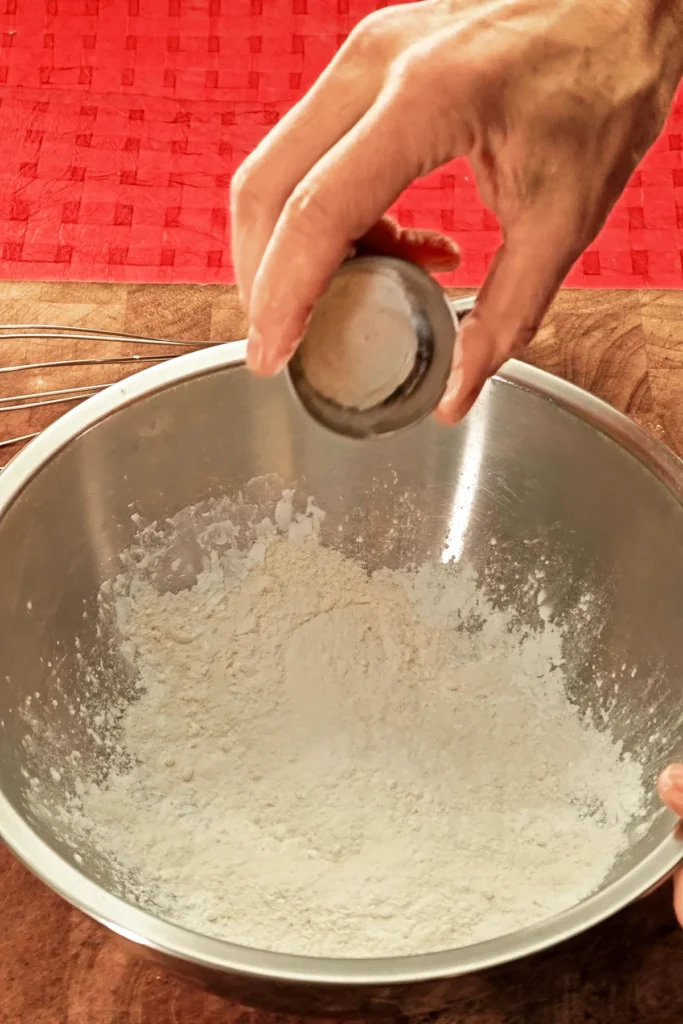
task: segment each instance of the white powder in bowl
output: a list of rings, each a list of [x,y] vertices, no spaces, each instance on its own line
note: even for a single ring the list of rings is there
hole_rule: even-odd
[[[242,551],[231,521],[212,528],[222,554],[213,553],[191,588],[159,594],[142,561],[105,590],[105,605],[112,604],[120,639],[139,674],[140,694],[123,712],[114,769],[105,780],[79,779],[65,809],[49,805],[34,786],[33,805],[58,824],[85,859],[104,854],[124,895],[155,912],[202,933],[269,950],[337,957],[393,956],[453,948],[511,932],[575,905],[597,888],[626,844],[626,827],[641,807],[641,770],[608,734],[583,721],[565,695],[561,631],[547,620],[536,633],[515,626],[512,614],[494,609],[467,570],[440,565],[369,575],[360,565],[317,541],[315,509],[296,517],[287,494],[275,511],[276,526],[265,521]]]
[[[417,337],[411,317],[411,307],[399,276],[387,270],[353,268],[352,272],[343,273],[333,278],[326,292],[316,305],[300,350],[301,365],[307,380],[323,396],[346,408],[364,411],[382,403],[408,378],[414,367],[417,349]]]

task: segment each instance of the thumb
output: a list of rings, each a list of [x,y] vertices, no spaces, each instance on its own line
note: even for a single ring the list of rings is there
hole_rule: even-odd
[[[666,768],[661,774],[658,780],[657,789],[662,802],[678,815],[683,818],[683,764],[674,764]]]
[[[535,335],[548,308],[580,250],[568,240],[565,226],[557,222],[555,230],[548,230],[547,216],[536,210],[532,221],[511,231],[494,258],[485,282],[478,296],[474,307],[464,320],[456,341],[452,370],[444,395],[437,410],[437,416],[443,423],[455,423],[466,415],[489,377],[496,373],[506,360],[522,351]]]

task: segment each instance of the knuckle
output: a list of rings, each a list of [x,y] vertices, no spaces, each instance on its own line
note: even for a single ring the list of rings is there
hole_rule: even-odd
[[[285,207],[285,217],[290,226],[297,234],[306,235],[319,232],[324,225],[328,225],[332,219],[332,213],[328,204],[321,194],[320,189],[310,185],[303,185],[296,188],[288,200]]]
[[[385,100],[394,117],[410,126],[405,135],[404,156],[410,156],[416,178],[420,177],[459,154],[466,142],[465,124],[448,73],[444,73],[443,63],[436,59],[433,49],[419,46],[411,49],[394,61],[386,86]]]
[[[418,41],[402,51],[391,64],[391,80],[395,90],[406,95],[423,95],[428,89],[430,105],[438,107],[443,104],[451,106],[454,100],[461,95],[463,81],[466,77],[465,61],[460,58],[454,63],[448,46],[440,39],[427,38]]]
[[[430,85],[433,77],[433,70],[428,54],[417,48],[404,53],[394,64],[392,70],[393,84],[397,91],[413,95],[421,92]]]
[[[250,157],[238,168],[231,180],[230,193],[231,211],[238,216],[247,217],[261,205],[263,194],[263,190],[261,185],[262,177],[258,161]]]
[[[380,9],[367,16],[352,30],[345,44],[345,56],[355,60],[361,61],[378,59],[387,55],[391,44],[391,29],[393,22],[392,13],[387,9]]]

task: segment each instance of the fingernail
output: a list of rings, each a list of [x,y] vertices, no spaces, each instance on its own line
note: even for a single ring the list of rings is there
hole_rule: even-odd
[[[658,785],[661,792],[669,792],[673,790],[683,790],[683,765],[679,764],[675,764],[668,767],[660,774]]]
[[[266,351],[262,337],[260,333],[253,325],[249,330],[247,341],[247,365],[250,370],[256,373],[264,373],[264,363],[266,356]]]
[[[450,424],[454,423],[457,417],[457,410],[461,398],[462,378],[462,372],[459,368],[451,371],[446,388],[436,410],[437,418],[442,422],[446,424]]]
[[[293,354],[292,350],[272,363],[269,369],[269,373],[276,375],[280,374],[285,368],[289,362]]]
[[[258,330],[253,326],[249,329],[247,351],[247,364],[249,369],[258,374],[270,376],[279,373],[290,357],[280,355],[273,346],[266,343]]]
[[[254,373],[267,376],[273,376],[279,373],[285,368],[295,349],[291,348],[284,353],[276,349],[271,345],[267,345],[259,331],[252,326],[249,331],[247,349],[247,366]]]
[[[447,382],[446,391],[448,394],[460,390],[462,386],[463,374],[462,368],[458,365],[455,365],[452,369]]]
[[[459,265],[460,259],[459,254],[446,251],[442,253],[432,253],[424,259],[423,264],[424,269],[436,273],[442,273],[457,269]]]
[[[459,396],[462,388],[463,374],[461,368],[453,368],[447,382],[445,392],[440,404],[452,405]]]

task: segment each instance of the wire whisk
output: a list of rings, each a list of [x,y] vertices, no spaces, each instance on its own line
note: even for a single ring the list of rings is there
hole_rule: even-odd
[[[0,469],[30,440],[37,436],[51,422],[73,405],[116,383],[147,365],[159,363],[189,351],[213,346],[216,342],[153,338],[120,332],[45,324],[0,324]]]

